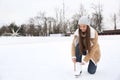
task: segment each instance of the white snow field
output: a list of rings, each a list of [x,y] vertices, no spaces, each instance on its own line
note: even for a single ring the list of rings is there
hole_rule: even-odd
[[[99,36],[99,42],[101,49],[101,59],[98,65],[97,71],[96,74],[92,75],[87,72],[87,68],[88,64],[84,65],[82,68],[82,72],[81,77],[77,78],[74,77],[73,72],[73,64],[71,58],[71,48],[72,36],[70,37],[0,37],[0,80],[120,80],[120,35],[115,35],[111,36]]]

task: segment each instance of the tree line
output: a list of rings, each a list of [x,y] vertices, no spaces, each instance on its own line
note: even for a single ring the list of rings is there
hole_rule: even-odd
[[[78,26],[78,21],[81,16],[88,15],[86,9],[85,9],[83,4],[80,4],[80,7],[78,13],[76,13],[72,16],[71,20],[66,20],[65,17],[65,11],[64,6],[65,6],[63,3],[63,9],[56,9],[55,12],[56,13],[55,17],[47,17],[45,12],[39,12],[38,15],[35,16],[29,19],[29,23],[26,24],[16,25],[14,22],[8,25],[3,25],[0,29],[0,36],[49,36],[51,34],[58,34],[58,33],[66,35],[73,33],[77,28]],[[102,5],[100,4],[92,4],[93,13],[91,15],[93,16],[89,16],[91,23],[90,21],[90,25],[100,33],[102,32],[103,26],[102,22],[104,17],[103,18],[102,11],[103,13]],[[117,18],[115,13],[112,19],[115,27],[116,30],[116,22]]]

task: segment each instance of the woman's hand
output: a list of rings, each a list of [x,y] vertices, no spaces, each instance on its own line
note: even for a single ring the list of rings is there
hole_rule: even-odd
[[[73,63],[75,63],[76,62],[76,58],[72,58]]]
[[[86,63],[87,62],[83,61],[82,60],[81,65],[85,65]]]
[[[76,63],[76,57],[72,57],[73,64],[74,63]]]

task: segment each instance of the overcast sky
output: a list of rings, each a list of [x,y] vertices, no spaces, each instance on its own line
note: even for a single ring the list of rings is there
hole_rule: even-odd
[[[47,17],[48,16],[50,16],[54,17],[55,15],[55,9],[58,8],[62,8],[63,0],[0,0],[0,26],[4,24],[8,24],[12,22],[16,22],[14,23],[19,24],[26,23],[29,19],[30,18],[36,16],[38,12],[46,12]],[[114,13],[118,13],[118,11],[120,7],[119,4],[120,6],[120,1],[118,0],[68,0],[64,0],[65,5],[65,9],[66,13],[65,14],[68,19],[70,19],[70,17],[74,14],[78,12],[81,2],[87,10],[88,14],[92,11],[91,8],[91,4],[93,3],[97,3],[98,1],[102,4],[103,8],[103,15],[106,17],[108,17],[114,14]],[[111,20],[109,18],[105,18],[105,21]]]

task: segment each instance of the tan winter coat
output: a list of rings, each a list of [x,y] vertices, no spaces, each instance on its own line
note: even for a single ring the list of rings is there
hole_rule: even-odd
[[[100,60],[100,50],[98,42],[98,34],[95,30],[95,38],[91,38],[90,41],[91,39],[91,49],[90,53],[87,53],[87,56],[86,54],[83,60],[86,62],[87,62],[91,59],[92,60],[96,63]],[[72,43],[72,50],[71,48],[72,57],[75,57],[75,45],[76,47],[75,42],[78,37],[78,36],[75,35]]]

